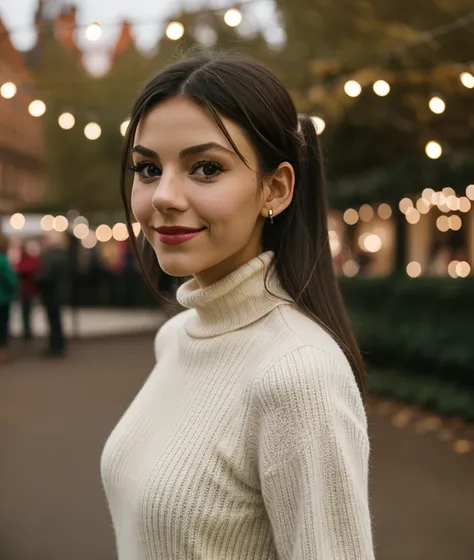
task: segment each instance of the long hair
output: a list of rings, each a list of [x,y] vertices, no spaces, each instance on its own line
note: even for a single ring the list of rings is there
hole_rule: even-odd
[[[328,207],[320,146],[313,121],[306,115],[298,116],[293,102],[286,88],[267,68],[253,60],[234,56],[204,52],[177,62],[164,69],[146,85],[133,106],[126,136],[122,160],[121,193],[126,215],[127,225],[145,280],[158,299],[163,300],[158,288],[161,272],[153,249],[142,235],[139,247],[132,228],[131,193],[131,178],[127,171],[130,164],[130,154],[138,124],[147,112],[164,101],[176,96],[184,96],[204,106],[241,159],[245,162],[223,123],[221,117],[228,118],[244,130],[257,155],[260,179],[275,171],[280,163],[287,161],[293,166],[296,179],[293,200],[285,211],[274,218],[274,224],[264,223],[262,246],[264,251],[272,250],[275,255],[273,266],[282,286],[295,302],[300,311],[321,325],[338,343],[351,364],[361,393],[365,396],[366,381],[363,361],[355,340],[341,297],[333,266],[328,234]]]

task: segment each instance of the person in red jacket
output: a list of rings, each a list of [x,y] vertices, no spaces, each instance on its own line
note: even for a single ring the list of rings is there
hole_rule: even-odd
[[[40,260],[38,256],[31,245],[27,243],[22,249],[21,255],[17,265],[17,273],[20,280],[19,301],[20,299],[22,314],[23,338],[26,343],[32,340],[31,320],[31,314],[34,301],[37,294],[36,289],[36,276],[39,268]]]

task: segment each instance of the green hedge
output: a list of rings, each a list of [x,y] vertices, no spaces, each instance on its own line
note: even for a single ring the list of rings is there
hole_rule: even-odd
[[[474,279],[426,278],[412,279],[403,275],[380,278],[363,278],[341,279],[340,284],[362,352],[370,370],[375,370],[372,382],[374,392],[390,394],[439,409],[440,394],[449,393],[451,405],[445,403],[440,407],[474,411],[472,396],[474,391]],[[454,405],[452,399],[459,401]]]

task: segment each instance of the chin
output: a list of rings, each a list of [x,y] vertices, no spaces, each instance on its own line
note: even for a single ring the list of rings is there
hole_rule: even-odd
[[[156,252],[156,254],[160,268],[169,276],[181,278],[193,276],[200,268],[198,262],[200,259],[185,253],[180,254],[178,253],[171,254],[173,253],[165,254],[160,251],[160,253]]]

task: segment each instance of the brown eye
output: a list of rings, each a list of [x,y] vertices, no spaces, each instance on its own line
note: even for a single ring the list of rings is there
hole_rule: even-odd
[[[161,170],[156,165],[147,163],[139,163],[134,165],[130,168],[133,172],[137,173],[140,177],[140,178],[147,179],[153,178],[161,176]]]
[[[222,166],[216,162],[198,162],[194,167],[192,172],[204,178],[211,178],[215,177],[223,171]]]

